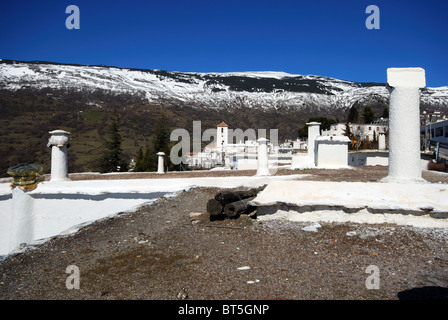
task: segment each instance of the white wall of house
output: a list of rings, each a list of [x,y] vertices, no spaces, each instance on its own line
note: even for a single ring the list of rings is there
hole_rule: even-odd
[[[350,130],[353,135],[358,136],[363,140],[374,140],[374,136],[378,138],[379,133],[385,133],[388,127],[384,125],[374,124],[349,124]],[[329,130],[322,130],[322,136],[341,136],[345,135],[346,125],[347,124],[340,123],[336,124],[332,124]]]
[[[421,128],[421,133],[423,134],[427,133],[427,138],[433,141],[439,142],[448,143],[448,120],[443,120],[445,121],[441,121],[429,124],[428,125]]]

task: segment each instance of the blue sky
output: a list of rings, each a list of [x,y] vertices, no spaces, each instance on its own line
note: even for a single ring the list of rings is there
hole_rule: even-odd
[[[205,72],[258,71],[282,71],[295,74],[312,74],[362,82],[386,82],[386,68],[391,67],[423,67],[426,71],[427,87],[448,86],[448,1],[418,0],[413,1],[397,0],[320,0],[312,1],[216,0],[114,1],[77,0],[65,1],[16,1],[1,3],[0,18],[0,58],[19,60],[42,60],[66,63],[97,64],[129,68],[158,69],[173,71]],[[64,24],[68,16],[65,12],[66,7],[72,4],[80,8],[80,30],[68,30]],[[364,24],[368,16],[365,12],[368,5],[376,5],[380,10],[380,30],[368,30]]]

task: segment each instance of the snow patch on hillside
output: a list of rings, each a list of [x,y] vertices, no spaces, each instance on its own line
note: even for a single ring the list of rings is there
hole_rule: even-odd
[[[78,91],[86,91],[105,90],[114,93],[138,94],[147,98],[149,102],[157,102],[162,99],[219,109],[230,106],[275,109],[286,107],[300,109],[306,106],[315,106],[320,108],[345,109],[352,106],[354,102],[376,96],[387,99],[390,94],[384,85],[376,85],[364,86],[358,83],[313,75],[297,75],[274,71],[258,71],[217,73],[171,72],[156,70],[123,69],[114,67],[97,66],[68,65],[48,63],[33,63],[21,62],[5,63],[0,63],[0,89],[17,90],[24,88],[35,88],[68,89]],[[448,107],[448,86],[438,88],[426,88],[422,93],[422,101],[442,107]]]

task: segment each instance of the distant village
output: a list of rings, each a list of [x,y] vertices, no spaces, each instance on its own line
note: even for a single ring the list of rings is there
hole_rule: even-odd
[[[351,157],[347,157],[347,165],[387,165],[387,139],[389,118],[379,118],[368,124],[354,123],[339,123],[331,124],[329,130],[320,130],[316,135],[322,137],[321,140],[336,137],[350,137],[343,142],[351,153]],[[229,141],[229,124],[222,122],[216,126],[216,140],[205,146],[202,152],[189,153],[185,156],[184,163],[192,170],[208,169],[219,169],[248,170],[257,168],[257,141],[246,138],[237,142]],[[428,113],[424,111],[420,117],[422,146],[424,151],[429,151],[436,148],[438,141],[442,146],[438,155],[441,159],[448,156],[447,148],[448,144],[448,117],[439,111]],[[274,158],[279,166],[293,164],[293,158],[308,153],[309,137],[280,142],[268,141],[268,152],[270,158]],[[356,151],[371,149],[362,156]],[[378,160],[374,162],[368,160],[369,154]],[[369,144],[374,147],[367,148],[363,146]],[[383,161],[377,159],[382,157]]]

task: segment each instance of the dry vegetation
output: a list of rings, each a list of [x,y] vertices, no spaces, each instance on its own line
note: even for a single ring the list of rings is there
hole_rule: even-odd
[[[0,264],[0,299],[135,299],[176,300],[181,289],[185,288],[189,300],[221,300],[306,299],[317,300],[338,299],[372,300],[384,299],[388,300],[417,298],[428,299],[446,297],[448,282],[448,247],[446,230],[434,229],[422,229],[386,224],[376,225],[323,223],[317,232],[302,231],[307,222],[261,221],[244,216],[234,219],[210,221],[206,213],[206,203],[221,189],[217,188],[199,188],[184,192],[173,198],[160,198],[154,203],[130,213],[123,213],[111,218],[102,220],[85,227],[74,235],[55,238],[31,250],[12,256]],[[331,170],[279,171],[279,174],[296,173],[312,174],[305,179],[340,181],[371,181],[387,175],[387,169],[379,167],[365,167],[352,170]],[[79,290],[68,290],[64,284],[68,276],[65,271],[70,264],[80,267],[81,281]],[[377,265],[380,271],[380,289],[366,289],[366,268],[370,265]],[[448,183],[448,174],[424,171],[424,178],[433,182]],[[173,173],[173,175],[196,176],[204,173]],[[237,270],[243,266],[249,266],[248,270]]]

